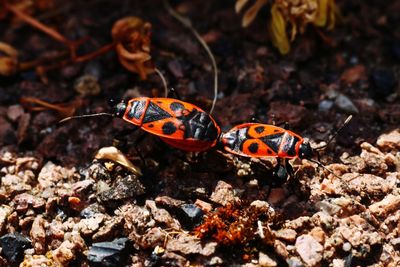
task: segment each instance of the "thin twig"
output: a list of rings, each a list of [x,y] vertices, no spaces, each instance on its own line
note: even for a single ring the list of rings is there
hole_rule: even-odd
[[[49,28],[49,27],[30,16],[11,5],[6,2],[3,3],[3,4],[5,8],[6,8],[13,13],[22,20],[36,28],[44,32],[53,38],[58,41],[67,44],[71,42],[68,40],[63,36],[59,33],[53,29]]]
[[[168,97],[168,91],[167,82],[164,75],[162,73],[158,68],[155,68],[155,72],[157,73],[161,80],[163,84],[164,88],[164,96],[167,97]]]
[[[218,94],[218,70],[217,66],[216,61],[208,45],[207,44],[197,31],[194,29],[190,20],[184,17],[183,17],[172,8],[168,0],[163,0],[164,6],[169,13],[186,27],[190,30],[201,44],[206,51],[211,60],[214,71],[214,96],[212,106],[209,113],[212,114],[213,111],[217,100]]]
[[[80,40],[74,41],[69,40],[57,31],[53,29],[36,19],[20,10],[14,6],[10,4],[5,1],[4,0],[1,4],[8,10],[20,19],[26,23],[39,30],[43,32],[52,38],[62,43],[67,46],[70,52],[70,56],[73,61],[76,57],[76,51],[78,46],[85,42],[90,37],[85,37]]]
[[[36,70],[41,74],[43,74],[51,70],[60,68],[69,64],[76,63],[80,63],[88,61],[100,56],[106,53],[111,50],[115,47],[115,46],[114,42],[109,44],[105,45],[94,51],[80,56],[77,56],[73,59],[70,58],[65,60],[56,62],[56,63],[45,66],[40,66],[36,67]],[[33,66],[28,66],[31,67]]]

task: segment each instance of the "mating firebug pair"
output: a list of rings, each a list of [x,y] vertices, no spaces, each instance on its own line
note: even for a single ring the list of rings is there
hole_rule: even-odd
[[[223,146],[226,151],[240,156],[260,158],[269,157],[274,157],[287,160],[293,158],[301,158],[308,159],[319,164],[319,162],[311,159],[314,155],[314,151],[309,144],[299,135],[291,131],[272,125],[257,123],[246,123],[235,126],[227,132],[221,134],[220,128],[212,117],[203,110],[192,104],[171,98],[158,98],[140,97],[131,99],[127,102],[123,101],[113,105],[113,112],[70,117],[65,119],[78,118],[105,115],[116,116],[140,128],[145,131],[158,136],[166,143],[176,148],[187,151],[198,152],[207,150],[219,143]],[[351,115],[342,126],[327,143],[334,139],[333,138],[351,118]]]
[[[199,152],[204,151],[214,146],[220,141],[226,151],[242,156],[263,158],[264,157],[293,158],[298,157],[303,158],[307,158],[311,157],[313,153],[310,145],[300,136],[288,130],[278,127],[270,125],[257,123],[249,123],[238,125],[227,132],[222,134],[220,128],[212,117],[203,110],[192,104],[171,98],[154,98],[143,97],[131,99],[127,102],[121,102],[115,105],[113,114],[118,117],[139,127],[143,130],[158,136],[169,145],[187,151]]]

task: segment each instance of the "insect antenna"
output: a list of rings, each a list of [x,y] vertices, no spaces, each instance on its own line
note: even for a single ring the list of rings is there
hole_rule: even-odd
[[[330,173],[335,176],[335,177],[340,178],[340,177],[333,173],[333,171],[328,168],[319,161],[318,160],[310,159],[306,159],[312,162],[317,164],[317,165]]]
[[[336,137],[343,128],[349,123],[352,118],[352,115],[351,115],[347,117],[347,118],[340,127],[341,128],[337,129],[331,137],[326,143],[326,144],[319,147],[314,148],[313,150],[316,151],[321,150],[327,147]]]
[[[322,164],[320,161],[312,159],[306,159],[312,162],[317,164],[317,165],[330,173],[335,177],[339,179],[343,182],[344,189],[348,191],[351,191],[351,189],[348,183],[349,182],[344,181],[343,178],[337,175],[331,170]]]
[[[92,117],[103,116],[114,116],[113,114],[109,113],[96,113],[94,114],[88,114],[84,115],[74,116],[67,117],[59,121],[59,123],[63,123],[72,119],[76,119]]]

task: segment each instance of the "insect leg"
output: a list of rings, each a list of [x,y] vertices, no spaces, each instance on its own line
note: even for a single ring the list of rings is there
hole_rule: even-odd
[[[135,132],[139,127],[133,127],[135,128],[127,129],[123,130],[114,135],[113,142],[113,146],[117,147],[118,148],[122,151],[123,151],[123,148],[126,147],[127,143],[127,137]]]
[[[175,88],[170,88],[169,91],[172,95],[173,94],[176,99],[181,100],[181,98],[178,92]]]
[[[276,122],[276,118],[275,114],[271,114],[270,118],[271,122],[272,125],[274,126],[278,126],[284,128],[286,130],[290,129],[290,126],[288,122],[287,121],[283,122]]]
[[[284,122],[283,128],[286,130],[289,130],[290,129],[290,125],[289,122],[285,121],[287,122]]]
[[[273,173],[274,179],[273,186],[276,187],[281,185],[287,181],[287,176],[288,174],[285,166],[282,165],[282,160],[278,158],[277,160],[277,164],[274,169]]]
[[[290,159],[285,159],[285,168],[290,178],[294,178],[294,173],[293,168],[290,163],[289,160]]]

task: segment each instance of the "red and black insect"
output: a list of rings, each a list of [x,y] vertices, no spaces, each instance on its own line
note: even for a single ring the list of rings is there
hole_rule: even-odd
[[[196,152],[206,150],[213,146],[217,143],[220,132],[220,128],[211,116],[195,105],[172,98],[155,98],[141,97],[132,99],[127,102],[121,102],[114,106],[113,114],[118,117],[141,128],[142,130],[158,136],[169,145],[183,150]]]
[[[313,155],[313,151],[309,143],[304,141],[302,137],[291,131],[276,126],[258,123],[246,123],[234,127],[226,133],[222,134],[221,141],[225,149],[226,150],[231,153],[242,156],[260,158],[266,157],[289,158],[309,158]]]
[[[323,149],[331,142],[343,127],[351,120],[352,116],[349,116],[343,124],[328,141],[326,145],[313,149],[310,144],[299,135],[289,130],[272,125],[257,123],[247,123],[236,126],[227,132],[221,135],[220,140],[225,150],[231,153],[242,156],[259,158],[274,157],[281,159],[285,159],[285,166],[288,173],[292,176],[292,169],[288,161],[293,158],[300,158],[312,161],[325,168],[318,160],[311,159],[314,155],[318,155],[316,151]],[[280,160],[278,160],[277,171],[280,167]]]
[[[113,109],[112,113],[106,113],[92,114],[72,117],[64,119],[63,121],[73,118],[91,117],[96,116],[107,115],[119,117],[145,131],[158,136],[169,145],[187,151],[198,152],[206,150],[216,145],[220,132],[220,128],[212,117],[207,113],[195,105],[172,98],[158,98],[141,97],[131,99],[127,102],[123,101],[113,105]]]

